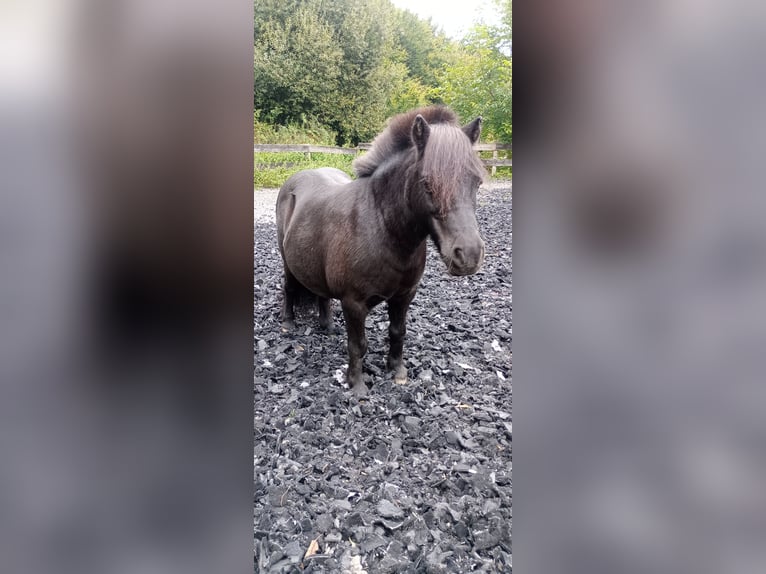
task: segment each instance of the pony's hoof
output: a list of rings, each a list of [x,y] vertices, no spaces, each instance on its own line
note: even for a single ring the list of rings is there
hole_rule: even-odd
[[[369,393],[369,389],[365,383],[360,381],[360,382],[353,386],[352,389],[353,394],[358,398],[366,397]]]
[[[290,320],[286,320],[281,323],[281,327],[283,332],[291,332],[295,330],[296,329],[296,325],[294,321]]]
[[[401,385],[407,384],[408,381],[407,376],[407,369],[401,366],[396,370],[394,377],[394,383]]]
[[[334,324],[324,325],[320,324],[320,326],[327,334],[332,335],[338,334],[340,331],[338,327]]]

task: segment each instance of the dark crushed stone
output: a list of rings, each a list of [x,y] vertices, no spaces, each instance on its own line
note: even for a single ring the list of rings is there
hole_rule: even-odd
[[[334,376],[346,370],[345,327],[338,302],[332,310],[340,332],[329,336],[320,330],[315,309],[298,309],[296,334],[282,333],[279,323],[281,268],[273,224],[255,224],[255,239],[254,508],[254,572],[283,573],[296,572],[341,573],[357,554],[366,573],[396,573],[511,572],[512,473],[512,388],[511,207],[510,190],[480,191],[477,216],[488,246],[485,267],[476,277],[450,278],[431,245],[424,279],[408,316],[405,361],[410,377],[407,385],[395,385],[385,370],[387,327],[385,304],[374,309],[368,320],[369,350],[364,362],[371,393],[363,402],[355,399]],[[302,558],[314,538],[320,543],[318,555]]]
[[[295,540],[286,545],[283,550],[284,554],[291,558],[299,557],[298,558],[302,557],[305,552],[300,546],[299,541]]]
[[[377,509],[381,516],[385,518],[391,519],[402,518],[404,515],[404,513],[399,507],[387,500],[383,499],[378,504]]]

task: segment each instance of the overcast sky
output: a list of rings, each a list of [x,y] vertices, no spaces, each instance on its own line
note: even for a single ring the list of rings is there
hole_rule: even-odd
[[[405,8],[424,18],[431,18],[434,23],[441,28],[450,36],[456,39],[460,38],[468,30],[472,24],[481,18],[487,23],[498,23],[500,19],[499,11],[490,0],[481,0],[477,1],[467,0],[391,0],[393,4],[401,8]]]

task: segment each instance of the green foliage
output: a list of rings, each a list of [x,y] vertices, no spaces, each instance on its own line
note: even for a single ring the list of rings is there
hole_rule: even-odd
[[[454,109],[466,121],[480,114],[484,118],[483,139],[507,142],[512,142],[512,68],[511,45],[511,0],[502,0],[500,3],[504,10],[502,26],[476,25],[463,42],[461,49],[452,51],[452,61],[444,68],[438,92],[443,100]]]
[[[259,114],[257,109],[254,113],[254,144],[298,144],[335,145],[335,134],[331,129],[312,118],[307,118],[302,124],[292,123],[285,125],[274,125],[258,120]]]
[[[386,116],[388,117],[417,107],[440,102],[439,93],[437,89],[442,71],[449,61],[449,55],[454,43],[442,33],[437,31],[432,22],[423,20],[408,10],[396,10],[393,15],[396,26],[396,46],[393,65],[398,65],[402,71],[398,75],[398,81],[391,83]]]
[[[506,32],[507,40],[510,41],[512,36],[512,0],[496,0],[499,7],[500,7],[502,15],[502,24],[503,28]]]
[[[388,0],[361,2],[354,0],[345,0],[350,4],[344,15],[341,40],[346,56],[341,85],[341,91],[345,98],[341,100],[340,120],[336,123],[340,140],[354,145],[362,141],[369,141],[379,130],[386,120],[386,106],[391,86],[401,79],[402,69],[392,65],[394,45],[394,27]]]
[[[284,3],[270,1],[256,9],[256,36],[254,42],[254,104],[261,111],[259,119],[272,124],[287,125],[291,123],[300,125],[313,117],[334,131],[338,145],[371,139],[385,122],[388,102],[393,86],[402,85],[407,70],[396,65],[394,23],[390,2],[386,0],[335,0],[329,3],[318,0],[293,1]]]
[[[484,139],[510,141],[512,134],[511,97],[511,0],[495,0],[504,12],[500,26],[477,26],[463,43],[454,42],[436,29],[433,24],[408,11],[396,8],[387,0],[257,0],[254,4],[254,136],[259,143],[307,143],[347,145],[372,140],[391,115],[430,103],[445,103],[452,106],[466,122],[479,114],[485,118]]]
[[[431,103],[434,90],[422,84],[418,79],[404,76],[394,86],[387,105],[387,117],[403,112]]]
[[[254,187],[263,188],[278,188],[292,175],[304,169],[311,169],[323,167],[336,167],[352,176],[351,164],[355,156],[348,155],[317,153],[312,153],[310,159],[306,157],[304,153],[296,152],[287,152],[283,153],[254,153]]]
[[[498,180],[508,180],[512,179],[512,166],[498,166],[496,169],[496,173],[493,177],[493,179]]]
[[[407,10],[397,10],[394,14],[398,52],[397,59],[406,65],[410,78],[416,79],[425,86],[434,87],[438,85],[440,71],[448,63],[447,54],[452,43],[443,33],[437,31],[432,23],[421,19],[413,13]]]
[[[342,52],[336,44],[332,27],[320,19],[307,3],[278,19],[269,19],[261,24],[254,46],[254,95],[256,108],[262,110],[260,119],[275,124],[304,123],[309,117],[322,117],[335,104],[334,93],[341,71]]]

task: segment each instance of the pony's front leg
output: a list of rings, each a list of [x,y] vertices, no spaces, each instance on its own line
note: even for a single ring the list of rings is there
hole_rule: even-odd
[[[342,307],[346,324],[347,331],[349,362],[347,376],[347,381],[352,391],[358,396],[365,396],[369,390],[363,380],[363,358],[366,353],[368,345],[365,330],[365,321],[369,310],[365,304],[352,300],[347,299],[342,301]]]
[[[407,381],[407,370],[404,366],[403,361],[403,346],[406,333],[406,315],[410,304],[414,296],[414,292],[403,297],[389,300],[388,305],[389,327],[389,352],[387,362],[387,366],[389,370],[394,372],[394,382],[400,384],[405,384]]]

